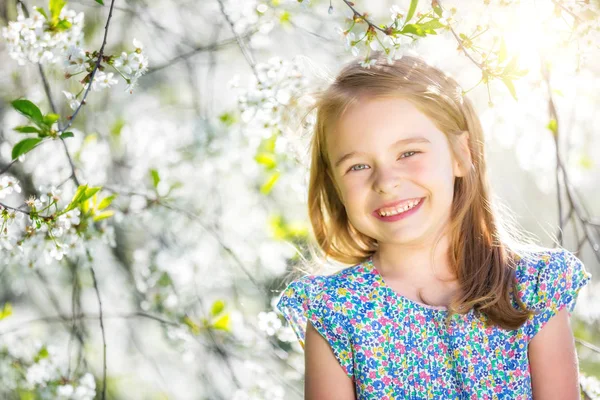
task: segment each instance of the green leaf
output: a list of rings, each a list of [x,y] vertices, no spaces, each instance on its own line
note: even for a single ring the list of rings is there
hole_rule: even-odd
[[[12,128],[16,131],[22,133],[41,133],[39,129],[35,127],[31,126],[18,126],[14,128]]]
[[[236,118],[234,114],[227,112],[225,112],[219,116],[219,120],[226,126],[230,126],[234,124],[236,122]]]
[[[584,154],[580,156],[578,163],[582,168],[590,170],[593,168],[594,164],[593,159],[589,156],[585,154]]]
[[[62,8],[65,6],[66,2],[65,0],[50,0],[49,5],[51,19],[53,22],[58,21]]]
[[[283,11],[279,18],[279,22],[283,25],[287,23],[290,23],[290,20],[291,14],[286,10],[287,11]]]
[[[408,24],[403,27],[401,33],[408,34],[406,33],[412,34],[423,37],[425,37],[427,34],[424,29],[422,29],[420,25],[416,24]]]
[[[18,390],[18,399],[21,400],[36,400],[36,395],[37,391],[34,393],[33,391],[20,388],[16,390]]]
[[[418,4],[418,0],[411,0],[411,4],[410,4],[409,8],[405,21],[408,22],[413,16],[416,10]]]
[[[11,303],[7,302],[8,303],[5,303],[2,310],[0,310],[0,320],[2,320],[6,318],[11,315],[12,315],[12,307]]]
[[[57,23],[56,28],[60,31],[62,31],[70,29],[72,25],[68,20],[61,20]]]
[[[515,76],[522,77],[528,74],[528,69],[524,69],[522,70],[515,71],[510,75]]]
[[[95,0],[96,2],[102,5],[104,5],[103,0]]]
[[[43,15],[46,20],[48,20],[48,17],[44,9],[40,7],[34,7],[34,9],[36,9],[39,13]]]
[[[558,131],[558,124],[556,119],[552,118],[551,118],[547,126],[548,129],[552,132],[554,136],[556,136]]]
[[[268,227],[271,234],[275,239],[280,240],[292,241],[292,240],[306,237],[308,233],[308,228],[304,222],[298,221],[287,222],[281,215],[270,215],[268,223]]]
[[[65,210],[62,211],[63,214],[75,208],[82,202],[86,201],[99,191],[102,187],[88,187],[86,183],[85,185],[80,185],[74,195],[70,203]]]
[[[515,100],[518,100],[517,97],[516,91],[513,83],[510,79],[506,77],[502,77],[502,81],[506,86],[509,90],[511,94]]]
[[[513,56],[509,62],[505,67],[502,73],[502,75],[510,75],[514,72],[516,71],[517,65],[517,61],[518,57],[517,56]]]
[[[151,169],[150,171],[153,182],[153,187],[154,185],[155,189],[160,181],[160,177],[158,171],[155,169]]]
[[[162,274],[157,282],[158,285],[162,287],[166,287],[172,284],[172,281],[168,273],[167,272],[163,272],[163,274]]]
[[[257,154],[254,158],[258,163],[264,165],[267,169],[271,169],[275,167],[277,164],[276,159],[274,154],[270,153],[260,152],[262,153]]]
[[[214,302],[211,308],[210,313],[213,316],[215,316],[221,313],[223,310],[225,306],[225,304],[223,300],[218,300]]]
[[[95,194],[102,188],[100,187],[88,187],[90,188],[86,188],[82,197],[81,202],[85,201],[92,197]]]
[[[182,321],[184,324],[188,326],[194,335],[198,335],[200,332],[200,326],[194,322],[187,316],[185,316]]]
[[[34,357],[34,362],[38,362],[42,359],[48,358],[49,354],[49,353],[46,346],[44,345]]]
[[[87,187],[87,185],[80,185],[76,191],[71,201],[71,204],[78,203],[83,195],[84,192]]]
[[[104,211],[94,215],[93,217],[93,221],[99,221],[110,217],[114,215],[116,211],[110,210],[107,211]]]
[[[19,142],[13,147],[12,154],[12,158],[13,160],[17,158],[21,155],[25,154],[34,148],[38,143],[43,140],[40,138],[28,138]]]
[[[439,23],[439,19],[433,19],[424,23],[420,24],[420,27],[428,31],[430,30],[437,29],[445,27],[445,25],[440,22]]]
[[[19,99],[12,102],[13,108],[26,117],[41,127],[44,125],[43,118],[42,114],[40,110],[35,104],[28,100],[23,99]]]
[[[213,329],[218,329],[226,331],[229,331],[230,327],[229,328],[230,317],[229,313],[224,315],[217,320],[212,324]]]
[[[280,175],[280,171],[275,171],[267,181],[261,186],[260,191],[263,194],[268,194],[278,179]]]
[[[49,126],[50,126],[57,121],[60,117],[58,114],[50,113],[43,117],[43,122]]]
[[[432,2],[433,9],[436,14],[440,17],[442,17],[443,13],[443,11],[441,7],[438,2]]]
[[[269,217],[268,227],[270,232],[275,239],[282,240],[286,239],[287,233],[283,220],[282,215],[273,215]]]
[[[259,145],[258,150],[258,152],[265,152],[272,153],[275,151],[277,138],[278,138],[278,134],[276,130],[272,135],[268,138],[263,139]]]
[[[59,136],[63,139],[70,137],[74,137],[74,136],[73,132],[69,132],[71,131],[67,132],[64,132]]]
[[[118,118],[113,124],[110,130],[110,133],[114,136],[119,136],[123,127],[125,126],[125,120],[121,118]]]
[[[100,210],[104,209],[109,206],[117,195],[115,194],[108,196],[103,199],[98,206],[97,209]]]
[[[506,45],[504,38],[502,36],[500,48],[498,54],[498,61],[499,63],[503,63],[506,58],[507,54],[507,50]]]
[[[178,188],[182,187],[185,185],[181,182],[177,181],[173,183],[169,189],[168,193],[166,194],[168,195],[174,190]]]

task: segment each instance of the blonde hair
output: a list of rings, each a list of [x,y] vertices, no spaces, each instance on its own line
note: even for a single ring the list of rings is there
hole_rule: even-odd
[[[348,107],[361,96],[378,97],[398,96],[409,101],[429,118],[447,137],[453,155],[463,164],[466,160],[461,156],[459,135],[465,131],[468,135],[468,145],[471,156],[471,168],[466,175],[455,178],[454,197],[448,229],[450,244],[450,262],[461,288],[448,307],[448,322],[453,313],[465,314],[472,308],[484,317],[487,324],[494,324],[506,329],[518,329],[533,312],[527,309],[518,296],[514,296],[520,309],[515,309],[511,303],[511,293],[515,293],[515,262],[521,258],[524,251],[538,247],[492,205],[486,172],[483,129],[472,104],[462,93],[460,86],[454,79],[419,58],[406,55],[388,65],[384,54],[375,51],[371,58],[377,62],[368,69],[360,66],[357,59],[347,64],[325,90],[316,92],[312,111],[316,110],[316,119],[310,145],[311,161],[308,194],[308,212],[316,244],[311,244],[311,253],[349,265],[361,263],[376,252],[378,245],[376,240],[356,230],[350,222],[336,185],[327,151],[327,138]]]

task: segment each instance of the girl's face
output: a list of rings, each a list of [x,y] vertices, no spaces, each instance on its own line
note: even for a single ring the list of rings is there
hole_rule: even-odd
[[[448,221],[452,203],[455,177],[464,174],[458,162],[454,160],[445,134],[436,127],[433,122],[408,101],[400,98],[364,98],[347,109],[332,135],[328,137],[327,150],[341,197],[350,221],[357,230],[381,243],[391,243],[413,245],[423,244],[434,238]],[[378,210],[397,212],[410,201],[420,201],[414,208],[398,215],[381,217]],[[385,207],[391,203],[392,207]]]

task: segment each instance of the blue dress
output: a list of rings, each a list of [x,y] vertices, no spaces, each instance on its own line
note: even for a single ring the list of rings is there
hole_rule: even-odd
[[[283,292],[276,307],[292,327],[303,348],[307,321],[310,320],[318,332],[327,340],[338,362],[347,375],[353,379],[358,400],[423,399],[532,399],[532,392],[527,349],[529,341],[558,311],[566,307],[571,313],[574,309],[579,290],[590,281],[591,277],[580,260],[569,251],[562,249],[543,249],[518,260],[515,273],[518,283],[518,295],[528,308],[539,311],[517,330],[506,330],[496,326],[485,327],[485,315],[471,311],[464,315],[454,315],[449,324],[444,324],[447,308],[425,305],[406,298],[388,287],[370,259],[330,275],[306,275],[291,282]]]

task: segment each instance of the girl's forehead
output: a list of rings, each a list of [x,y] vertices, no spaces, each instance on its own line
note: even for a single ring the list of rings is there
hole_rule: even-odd
[[[355,103],[348,107],[328,133],[327,142],[329,148],[333,149],[350,144],[370,143],[374,141],[391,144],[400,140],[418,137],[423,137],[431,143],[444,139],[445,135],[440,131],[432,120],[415,106],[407,100],[396,98],[377,98]]]

